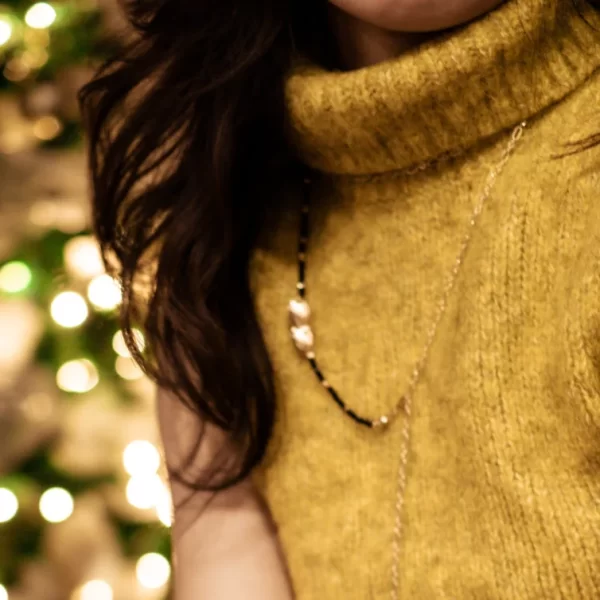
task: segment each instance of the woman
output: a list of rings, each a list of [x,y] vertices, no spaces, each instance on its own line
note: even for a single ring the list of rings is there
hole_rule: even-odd
[[[153,356],[138,357],[161,386],[159,413],[176,504],[174,533],[177,599],[322,599],[592,599],[600,597],[600,229],[599,181],[600,13],[593,3],[573,0],[337,0],[325,2],[159,0],[133,3],[130,15],[140,34],[124,55],[107,66],[82,95],[90,126],[96,230],[106,253],[116,254],[125,291],[124,326],[143,321]]]

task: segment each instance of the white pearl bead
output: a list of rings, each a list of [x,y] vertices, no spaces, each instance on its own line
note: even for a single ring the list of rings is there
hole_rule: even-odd
[[[291,330],[292,337],[295,344],[299,351],[306,353],[313,350],[314,344],[314,335],[309,325],[303,325],[299,327],[292,327]]]
[[[311,314],[310,308],[307,302],[303,300],[298,300],[294,299],[289,302],[289,311],[292,322],[294,326],[299,327],[307,325]]]

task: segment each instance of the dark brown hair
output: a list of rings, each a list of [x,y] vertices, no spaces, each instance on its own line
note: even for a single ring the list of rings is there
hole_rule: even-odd
[[[276,405],[272,369],[255,311],[249,283],[249,261],[262,226],[277,210],[282,185],[299,166],[287,142],[283,80],[295,56],[304,55],[326,64],[333,55],[326,42],[327,2],[322,0],[131,0],[126,8],[136,36],[119,55],[107,63],[80,95],[89,135],[89,158],[93,192],[93,223],[104,254],[123,283],[124,297],[121,317],[129,346],[149,375],[207,421],[225,430],[240,450],[241,463],[218,478],[204,477],[184,481],[193,489],[220,489],[242,479],[262,460],[271,437]],[[130,329],[136,322],[145,329],[151,357],[138,355]]]

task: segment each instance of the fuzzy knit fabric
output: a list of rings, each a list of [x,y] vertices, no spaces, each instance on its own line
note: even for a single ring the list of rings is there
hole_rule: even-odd
[[[600,589],[600,146],[557,160],[566,143],[600,133],[600,15],[572,0],[509,0],[483,18],[388,62],[352,72],[328,72],[314,65],[298,66],[289,77],[288,94],[294,141],[306,163],[323,173],[314,191],[310,245],[307,258],[307,288],[321,369],[346,401],[357,413],[375,417],[387,413],[404,391],[423,348],[473,209],[482,193],[488,173],[499,160],[515,124],[527,118],[526,132],[498,180],[481,215],[414,398],[399,567],[401,600],[599,600]],[[295,295],[299,203],[291,199],[278,226],[266,233],[251,265],[256,304],[275,370],[280,409],[268,460],[255,475],[277,522],[298,600],[362,600],[390,598],[395,501],[403,424],[401,420],[382,432],[359,427],[338,409],[289,338],[287,304]],[[441,157],[439,161],[414,174],[409,167]]]

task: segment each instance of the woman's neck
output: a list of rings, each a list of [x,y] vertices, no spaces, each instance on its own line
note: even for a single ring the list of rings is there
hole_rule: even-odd
[[[396,32],[383,29],[360,20],[346,13],[334,6],[330,5],[330,27],[335,40],[339,60],[343,69],[356,69],[379,63],[397,56],[407,50],[414,47],[429,37],[433,34]]]

